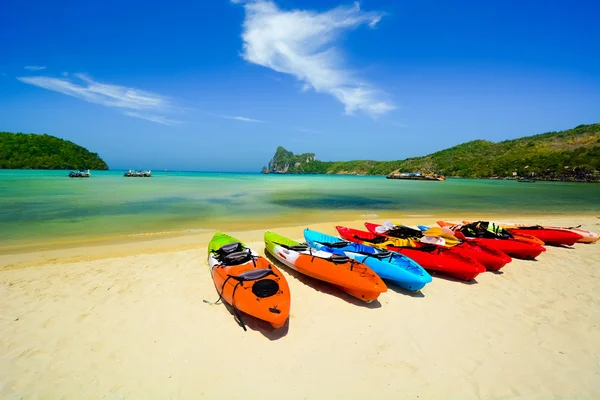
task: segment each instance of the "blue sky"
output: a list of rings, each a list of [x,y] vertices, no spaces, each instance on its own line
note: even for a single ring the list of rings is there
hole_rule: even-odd
[[[59,2],[4,0],[0,12],[0,131],[47,133],[76,142],[100,154],[112,168],[139,168],[220,171],[256,171],[266,164],[279,144],[295,152],[313,151],[322,160],[378,159],[389,160],[422,155],[473,139],[502,140],[600,121],[600,3],[593,1],[404,1],[254,0],[84,2],[67,0]]]

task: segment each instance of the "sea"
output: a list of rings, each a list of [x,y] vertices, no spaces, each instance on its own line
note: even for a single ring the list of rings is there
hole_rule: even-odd
[[[529,216],[533,215],[600,214],[600,184],[549,182],[521,183],[514,181],[475,179],[449,179],[443,182],[389,180],[379,176],[299,175],[187,172],[153,172],[151,178],[129,178],[123,176],[124,171],[92,171],[91,178],[68,178],[68,171],[26,170],[0,170],[0,250],[15,249],[25,244],[29,248],[54,242],[63,244],[164,236],[213,231],[237,231],[251,229],[266,229],[328,221],[382,219],[421,216],[430,220],[438,216],[493,215]]]

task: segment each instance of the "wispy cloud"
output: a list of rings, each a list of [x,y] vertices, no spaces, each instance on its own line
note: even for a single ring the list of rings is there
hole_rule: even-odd
[[[240,116],[231,116],[219,115],[218,117],[226,119],[230,119],[245,122],[259,123],[263,123],[266,122],[261,120]]]
[[[24,66],[24,69],[33,71],[37,71],[46,69],[46,66]]]
[[[361,11],[357,1],[352,7],[338,7],[321,13],[312,11],[296,10],[288,11],[280,10],[272,0],[234,0],[233,3],[242,3],[246,14],[243,26],[243,58],[252,63],[267,67],[278,72],[292,75],[304,83],[304,90],[312,88],[316,91],[331,94],[344,105],[346,113],[352,114],[358,110],[374,116],[396,109],[394,105],[382,99],[384,95],[355,76],[344,63],[341,55],[334,49],[334,43],[341,33],[364,24],[373,28],[383,16],[379,13]]]
[[[89,102],[109,107],[125,109],[124,114],[159,123],[172,125],[180,122],[168,119],[161,114],[175,109],[168,97],[145,91],[128,87],[98,82],[83,74],[73,74],[80,81],[76,83],[66,78],[56,78],[43,76],[21,77],[16,78],[25,83],[54,91]]]
[[[181,124],[181,121],[172,120],[162,116],[158,115],[146,114],[142,114],[137,112],[131,111],[125,111],[124,114],[128,116],[134,117],[146,120],[153,122],[171,126]]]

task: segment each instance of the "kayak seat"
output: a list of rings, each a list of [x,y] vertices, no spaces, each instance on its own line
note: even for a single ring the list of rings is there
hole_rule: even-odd
[[[244,246],[239,242],[234,242],[225,245],[216,250],[212,251],[217,255],[217,259],[231,253],[236,252],[240,252],[244,250]]]
[[[253,260],[253,256],[249,249],[244,249],[246,250],[226,254],[217,258],[221,264],[229,266],[239,265]]]
[[[422,246],[415,248],[410,248],[417,250],[430,253],[438,249],[438,246],[431,244],[426,244]]]
[[[274,242],[273,243],[282,247],[286,249],[298,252],[303,252],[309,250],[309,246],[306,244],[293,245],[291,246],[280,243]]]
[[[384,251],[382,252],[369,255],[377,259],[383,259],[391,257],[393,253],[390,251]]]
[[[247,271],[236,276],[230,275],[232,279],[234,279],[241,282],[258,280],[270,275],[275,275],[271,268],[261,268],[263,269],[258,269]]]
[[[325,242],[317,242],[317,243],[324,245],[328,247],[335,248],[342,248],[352,244],[349,242],[341,241],[339,242],[331,242],[333,243]]]
[[[362,238],[357,235],[354,235],[354,238],[358,239],[358,240],[370,243],[379,244],[386,242],[388,239],[384,237],[368,238]]]
[[[346,256],[342,256],[334,255],[333,256],[326,258],[322,258],[324,259],[331,262],[335,264],[341,264],[348,263],[350,260],[350,258]]]
[[[420,231],[416,230],[406,227],[396,227],[387,231],[387,235],[399,238],[403,238],[422,237],[423,235],[424,234]]]

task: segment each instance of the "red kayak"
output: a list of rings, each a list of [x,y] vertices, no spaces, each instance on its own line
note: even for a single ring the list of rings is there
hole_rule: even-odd
[[[410,258],[419,264],[425,269],[429,271],[442,273],[460,280],[470,281],[486,270],[482,264],[471,258],[465,257],[459,254],[454,254],[447,248],[431,245],[424,245],[421,247],[398,247],[393,244],[394,239],[376,235],[367,231],[362,231],[344,227],[338,226],[336,228],[341,237],[346,240],[375,247],[382,248],[402,254]]]
[[[466,237],[467,241],[472,241],[478,244],[482,244],[502,252],[514,258],[527,259],[534,259],[542,253],[546,251],[544,247],[540,245],[506,237],[506,238],[498,236],[494,238],[474,237]],[[443,221],[437,221],[440,226],[447,226],[457,234],[462,233],[463,237],[470,233],[469,231],[461,229],[462,225],[451,225]]]
[[[508,263],[512,261],[511,257],[504,253],[495,249],[473,241],[459,240],[457,245],[445,247],[453,254],[458,254],[462,256],[472,258],[485,266],[487,270],[494,271],[498,271]],[[376,229],[382,225],[366,222],[365,227],[372,233],[379,236],[402,237],[404,233],[408,234],[417,239],[423,236],[423,232],[406,227],[406,229],[401,229],[397,231],[393,228],[380,233],[381,228]],[[398,231],[398,235],[394,234]]]
[[[577,233],[567,230],[546,228],[539,226],[530,226],[532,227],[507,228],[506,230],[513,234],[521,235],[522,234],[530,235],[535,237],[550,245],[564,245],[571,246],[584,237]]]

